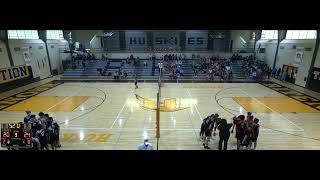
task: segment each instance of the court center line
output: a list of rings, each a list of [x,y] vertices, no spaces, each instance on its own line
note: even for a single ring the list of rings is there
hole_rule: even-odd
[[[278,112],[275,111],[271,108],[264,104],[256,98],[250,95],[246,92],[240,88],[239,89],[239,90],[246,94],[250,97],[257,101],[258,103],[264,106],[269,109],[273,112],[278,113],[280,116],[281,117],[286,120],[290,123],[295,126],[299,129],[301,130],[299,131],[304,131],[304,129],[299,126],[288,119]]]
[[[132,112],[130,111],[129,110],[129,114],[128,118],[125,118],[125,120],[123,124],[120,129],[118,127],[119,135],[115,142],[114,141],[113,149],[116,150],[118,146],[121,136],[124,131],[123,130],[125,126],[128,121],[129,120],[130,120],[132,116]],[[129,91],[129,92],[133,93],[135,91],[133,90]],[[129,94],[128,92],[126,99],[128,98]],[[125,105],[126,103],[128,101],[125,101]],[[122,112],[119,114],[118,114],[119,116]],[[115,122],[116,121],[114,121],[113,126]]]
[[[113,122],[110,128],[112,129],[116,122],[119,118],[119,117],[122,113],[123,110],[127,103],[128,95],[128,93],[125,100],[125,101],[122,107],[117,116]],[[133,91],[134,93],[134,90],[130,90],[132,91],[128,91],[132,93]]]
[[[200,137],[198,132],[200,132],[200,129],[193,128],[195,127],[191,117],[191,114],[189,110],[187,108],[188,114],[187,112],[188,118],[192,126],[193,132],[194,132],[196,141],[200,147],[201,150],[204,148],[201,146]],[[184,113],[186,113],[185,111]]]
[[[197,107],[197,104],[194,105],[194,106],[196,110],[198,115],[199,115],[201,123],[203,120],[203,118],[200,113]],[[187,89],[189,88],[182,88],[184,87],[180,85],[182,84],[178,83],[179,84],[181,88],[186,90],[189,96],[189,97],[193,98],[189,90]]]
[[[200,129],[196,129],[193,127],[195,127],[193,122],[191,118],[191,116],[189,110],[188,111],[188,118],[193,128],[193,131],[195,135],[196,141],[200,147],[201,150],[202,148],[200,140],[199,142],[200,137],[197,132],[198,130],[200,133]],[[198,116],[199,115],[200,119],[201,123],[203,119],[199,111],[198,110],[196,103],[194,106],[195,106]],[[192,98],[192,96],[188,89],[183,87],[180,83],[178,83],[180,87],[181,88],[187,91],[189,96]],[[191,106],[190,108],[192,108]]]
[[[116,150],[118,146],[121,136],[124,131],[123,130],[128,120],[130,120],[132,116],[132,113],[130,113],[129,117],[125,119],[125,121],[123,125],[119,130],[118,128],[119,134],[119,135],[115,142],[114,141],[113,149]]]
[[[122,107],[117,116],[113,122],[110,128],[111,129],[112,129],[119,117],[122,113],[122,110],[123,112],[125,105],[126,107],[127,98],[126,98],[124,103]]]

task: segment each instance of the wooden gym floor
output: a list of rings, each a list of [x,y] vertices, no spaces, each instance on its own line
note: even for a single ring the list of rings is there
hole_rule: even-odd
[[[175,98],[174,103],[187,109],[168,112],[161,112],[160,126],[161,130],[159,145],[159,150],[203,150],[202,143],[199,139],[199,130],[202,119],[211,114],[216,113],[230,121],[234,115],[244,114],[248,111],[252,111],[254,116],[260,118],[261,129],[257,149],[262,150],[289,150],[320,149],[320,117],[319,111],[269,88],[257,83],[165,83],[162,89],[162,101],[166,99]],[[26,109],[38,114],[40,110],[48,114],[61,124],[61,142],[63,150],[97,149],[102,150],[135,150],[145,137],[149,138],[151,143],[156,147],[155,130],[155,111],[141,108],[135,94],[150,99],[156,100],[157,83],[139,83],[139,89],[135,90],[133,83],[80,83],[64,83],[0,111],[0,123],[18,122],[24,119]],[[36,87],[49,81],[47,80],[0,94],[0,99],[2,99],[30,88]],[[228,149],[235,149],[236,145],[234,134],[231,134]],[[218,137],[213,137],[210,143],[211,149],[217,149],[218,143]],[[320,97],[316,92],[312,96],[319,99]],[[291,86],[290,88],[301,91],[301,89]]]

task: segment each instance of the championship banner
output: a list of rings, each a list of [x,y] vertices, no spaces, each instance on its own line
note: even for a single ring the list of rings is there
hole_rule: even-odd
[[[24,59],[27,66],[31,66],[31,59],[30,52],[28,47],[22,47],[21,49],[23,56]]]
[[[296,50],[296,52],[294,60],[292,64],[293,66],[298,67],[302,64],[304,49],[304,47],[297,47]]]
[[[29,76],[29,74],[27,66],[23,65],[22,66],[18,66],[6,68],[0,69],[0,84],[1,84],[12,81],[24,78]]]

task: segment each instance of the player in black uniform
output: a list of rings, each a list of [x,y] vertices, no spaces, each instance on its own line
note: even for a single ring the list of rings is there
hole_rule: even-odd
[[[37,115],[39,116],[38,120],[40,121],[40,125],[41,123],[44,128],[46,123],[46,118],[44,113],[42,112],[41,112]]]
[[[230,130],[232,126],[232,124],[231,123],[227,123],[227,120],[225,119],[221,119],[219,123],[217,129],[218,127],[219,133],[219,150],[222,150],[222,145],[224,142],[224,146],[223,150],[227,150],[227,146],[230,135]]]
[[[41,145],[38,138],[32,137],[31,139],[32,143],[32,147],[31,150],[41,150]]]
[[[219,115],[217,116],[216,117],[214,121],[215,127],[214,126],[214,131],[213,135],[215,136],[216,134],[216,130],[217,128],[220,124],[222,119],[218,117],[220,116]]]
[[[206,122],[207,118],[206,118],[204,119],[203,120],[203,121],[201,125],[200,132],[200,136],[201,140],[205,141],[204,140],[204,134],[206,126]]]
[[[214,126],[213,122],[210,118],[209,116],[205,121],[205,131],[204,129],[205,139],[203,145],[205,149],[210,149],[208,145],[211,137],[212,135],[213,126]]]
[[[59,137],[60,131],[60,127],[58,123],[54,120],[51,118],[52,122],[53,120],[52,124],[54,125],[54,131],[55,135],[54,133],[55,140],[55,144],[56,148],[60,148],[61,146]]]
[[[37,120],[35,115],[31,115],[30,118],[31,119],[27,122],[31,124],[31,126],[32,136],[35,137],[36,135],[37,127],[39,123],[38,120]]]
[[[27,116],[24,118],[24,123],[28,123],[31,118],[31,111],[26,111]]]
[[[254,144],[254,150],[256,149],[258,136],[259,136],[259,130],[260,126],[259,123],[259,119],[255,118],[254,120],[253,129],[253,136],[252,141]]]
[[[42,151],[45,147],[46,150],[48,150],[48,142],[46,132],[42,125],[40,124],[38,124],[37,127],[36,137],[38,138],[41,145],[41,149]]]
[[[47,122],[46,128],[47,130],[48,143],[51,145],[52,150],[55,150],[57,146],[56,143],[56,137],[55,128],[53,124],[53,119],[50,117]]]

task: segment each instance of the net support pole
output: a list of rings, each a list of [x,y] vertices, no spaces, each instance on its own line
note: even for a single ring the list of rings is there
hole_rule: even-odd
[[[158,151],[158,147],[160,135],[160,95],[158,91],[157,96],[157,102],[156,117],[156,131],[157,145],[157,149]]]

